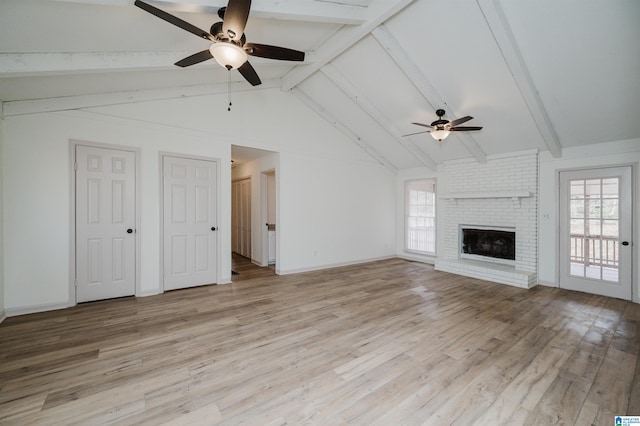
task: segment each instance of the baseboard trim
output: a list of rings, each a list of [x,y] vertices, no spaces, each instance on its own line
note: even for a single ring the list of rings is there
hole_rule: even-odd
[[[559,286],[558,284],[554,282],[550,282],[546,281],[538,280],[538,284],[544,286],[556,288],[559,288]]]
[[[405,253],[398,254],[397,257],[404,260],[412,261],[433,265],[435,265],[436,259],[435,257],[415,254],[404,252]]]
[[[24,315],[49,311],[63,309],[70,307],[67,301],[62,303],[46,304],[29,306],[25,307],[17,308],[10,308],[6,309],[5,313],[7,317],[10,317]]]
[[[280,269],[276,271],[278,275],[287,275],[308,272],[310,272],[328,269],[346,266],[350,266],[373,262],[378,261],[392,259],[399,257],[395,255],[391,255],[389,256],[357,260],[353,261],[319,265],[304,268],[300,268],[290,269],[286,270]]]
[[[7,318],[5,310],[0,310],[0,324]]]

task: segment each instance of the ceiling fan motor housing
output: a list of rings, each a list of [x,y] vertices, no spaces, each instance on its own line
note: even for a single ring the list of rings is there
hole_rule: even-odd
[[[445,125],[449,124],[449,120],[446,120],[442,118],[445,114],[445,110],[441,109],[436,110],[436,114],[439,118],[431,123],[431,126],[436,128],[443,129]]]
[[[228,37],[223,31],[223,23],[224,22],[220,21],[213,24],[210,29],[210,34],[213,35],[216,41],[225,42],[229,42],[241,47],[246,43],[246,37],[244,33],[242,35],[239,40],[233,40]]]

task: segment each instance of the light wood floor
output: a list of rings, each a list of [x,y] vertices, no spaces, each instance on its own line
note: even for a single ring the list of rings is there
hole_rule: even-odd
[[[234,283],[251,279],[273,277],[275,274],[275,268],[273,264],[266,267],[259,267],[251,262],[251,260],[236,253],[232,253],[232,270],[234,273],[231,278]]]
[[[539,286],[529,291],[438,272],[428,265],[396,259],[297,275],[259,277],[228,285],[193,288],[145,298],[131,298],[85,304],[66,310],[8,318],[0,326],[0,423],[14,425],[53,424],[92,424],[157,425],[161,424],[356,425],[478,424],[483,425],[614,424],[613,415],[640,414],[640,304]]]

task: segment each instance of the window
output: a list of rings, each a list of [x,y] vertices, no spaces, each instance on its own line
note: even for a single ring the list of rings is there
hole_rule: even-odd
[[[406,224],[405,246],[406,250],[424,253],[435,254],[435,243],[436,229],[435,225],[436,207],[436,193],[435,180],[431,179],[408,181],[405,184]]]

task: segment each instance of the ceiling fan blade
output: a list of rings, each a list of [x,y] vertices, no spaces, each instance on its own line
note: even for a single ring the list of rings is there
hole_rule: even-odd
[[[207,49],[189,56],[175,63],[175,65],[182,67],[187,67],[207,60],[213,58],[213,57],[209,49]]]
[[[137,0],[133,3],[138,7],[176,26],[194,34],[204,39],[213,41],[215,40],[213,36],[207,32],[181,19],[166,12],[140,0]]]
[[[433,126],[430,125],[421,123],[413,122],[414,123],[410,123],[412,124],[425,127],[429,127],[429,128]]]
[[[238,68],[238,70],[241,74],[251,85],[256,86],[261,84],[261,81],[255,70],[247,60],[243,65]]]
[[[462,124],[474,118],[470,116],[466,116],[454,120],[449,123],[451,127],[454,127],[460,124]]]
[[[477,127],[471,126],[467,127],[463,126],[462,127],[458,126],[459,127],[453,127],[448,130],[453,131],[465,131],[480,130],[484,127]]]
[[[430,131],[424,131],[402,135],[402,137],[412,136],[415,135],[420,134],[429,133],[432,131],[428,130]]]
[[[282,47],[253,43],[246,43],[244,46],[245,51],[250,55],[260,57],[279,60],[292,61],[304,61],[305,53],[300,51],[295,50]]]
[[[223,33],[232,40],[240,40],[243,34],[248,18],[251,4],[251,0],[229,0],[225,12],[223,22]]]

